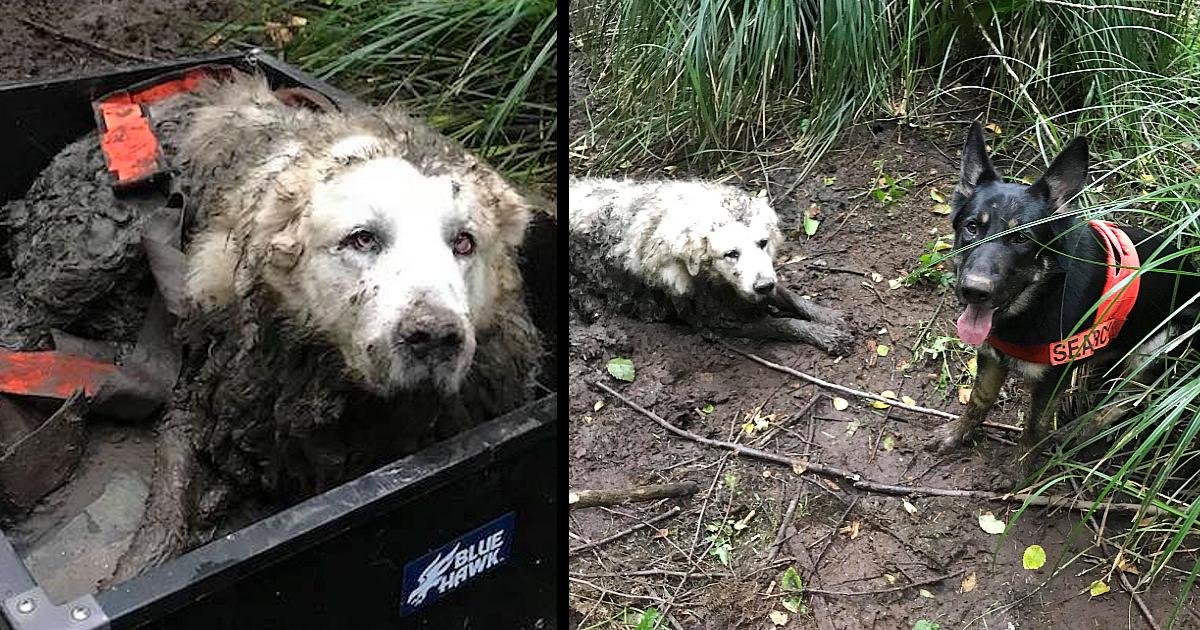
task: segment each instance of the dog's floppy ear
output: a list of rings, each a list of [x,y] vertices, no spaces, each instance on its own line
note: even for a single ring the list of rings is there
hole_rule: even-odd
[[[963,148],[960,179],[955,189],[955,196],[964,200],[972,194],[978,186],[990,181],[1000,181],[1002,177],[987,155],[982,126],[977,121],[972,124]]]
[[[1073,199],[1086,185],[1089,159],[1086,138],[1079,136],[1070,141],[1039,180],[1030,189],[1031,193],[1043,197],[1048,201],[1047,214],[1053,213]]]

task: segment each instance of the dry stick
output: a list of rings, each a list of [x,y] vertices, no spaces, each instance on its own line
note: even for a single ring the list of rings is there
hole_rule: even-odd
[[[765,561],[765,565],[769,565],[775,560],[782,545],[785,535],[787,527],[791,520],[800,498],[800,492],[798,489],[796,494],[791,501],[786,509],[776,536],[770,548],[770,551]]]
[[[664,498],[684,496],[695,494],[698,490],[698,486],[693,482],[680,482],[619,489],[576,490],[569,493],[569,508],[572,510],[592,507],[617,505],[630,502],[638,502]]]
[[[676,506],[669,511],[637,524],[627,529],[602,539],[573,548],[569,550],[569,556],[575,555],[583,551],[606,544],[619,539],[664,520],[678,515],[681,511],[680,506]]]
[[[602,383],[597,382],[593,384],[654,421],[665,429],[682,437],[704,444],[736,452],[748,456],[785,465],[798,473],[811,472],[820,475],[845,479],[858,489],[899,496],[935,496],[960,497],[1043,506],[1060,507],[1083,511],[1100,507],[1121,513],[1141,513],[1145,515],[1170,515],[1169,511],[1153,506],[1129,503],[1100,503],[1053,495],[1036,495],[1025,493],[999,493],[977,490],[952,489],[886,484],[863,478],[861,474],[841,468],[811,462],[730,442],[705,438],[675,426]]]
[[[941,410],[908,404],[893,398],[887,398],[868,392],[829,382],[803,372],[767,360],[752,353],[747,352],[733,346],[722,340],[717,340],[723,345],[729,349],[761,365],[808,381],[822,387],[864,399],[883,402],[893,407],[915,412],[944,418],[950,420],[957,420],[959,416]],[[989,427],[1019,432],[1023,429],[1017,426],[985,421],[981,425]]]
[[[18,20],[34,29],[68,42],[83,46],[108,55],[129,60],[154,62],[155,58],[122,50],[68,34],[45,24],[26,17],[19,17]]]
[[[806,593],[845,596],[855,596],[886,593],[890,592],[901,591],[911,588],[939,582],[956,577],[964,573],[967,569],[961,569],[951,573],[937,577],[913,582],[903,585],[885,588],[861,591],[840,591],[810,588],[804,588]]]

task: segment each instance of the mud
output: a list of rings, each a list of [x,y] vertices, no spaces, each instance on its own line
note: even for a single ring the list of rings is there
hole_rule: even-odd
[[[949,578],[912,588],[859,595],[804,595],[805,613],[789,613],[783,628],[910,628],[922,618],[950,628],[1149,628],[1109,568],[1113,562],[1071,512],[1030,507],[1003,538],[984,533],[977,520],[984,511],[1011,522],[1016,506],[948,498],[910,498],[879,496],[678,438],[589,384],[600,379],[671,422],[698,434],[853,470],[876,481],[936,487],[989,489],[1000,481],[998,472],[1016,452],[1014,434],[989,428],[961,449],[941,457],[923,449],[943,419],[893,409],[879,410],[853,399],[844,411],[833,409],[830,392],[748,361],[688,327],[617,317],[590,323],[573,319],[569,332],[569,486],[580,489],[691,481],[703,488],[693,499],[572,512],[569,521],[571,546],[595,541],[680,505],[683,513],[650,529],[570,558],[571,628],[624,627],[613,620],[649,606],[668,611],[677,628],[776,628],[768,613],[786,611],[779,591],[782,572],[794,566],[807,588],[849,592],[878,591],[951,574]],[[968,354],[954,353],[933,360],[912,350],[955,335],[956,299],[932,282],[891,289],[889,283],[915,268],[927,242],[950,232],[947,219],[932,212],[931,188],[949,195],[956,179],[955,148],[961,144],[962,125],[947,124],[918,129],[882,125],[856,126],[807,178],[796,179],[800,166],[779,159],[761,170],[734,174],[747,191],[766,187],[789,237],[778,255],[782,282],[797,292],[845,313],[857,339],[851,351],[838,359],[806,345],[734,340],[736,346],[829,381],[877,393],[888,389],[921,405],[962,413],[955,385],[965,383]],[[1180,576],[1171,575],[1141,595],[1161,624],[1170,615],[1181,588]],[[1028,398],[1017,380],[1007,382],[989,419],[1017,425]],[[881,174],[913,179],[907,194],[885,206],[868,194]],[[625,385],[608,376],[604,364],[616,356],[634,361],[636,381]],[[1024,548],[1032,543],[1044,546],[1049,559],[1044,568],[1029,572],[1020,564]],[[766,561],[785,511],[794,499],[798,506],[774,563]],[[801,231],[802,212],[814,203],[820,210],[821,226],[811,239]],[[1086,589],[1096,579],[1106,580],[1113,592],[1092,599]],[[756,416],[767,419],[768,428],[747,434],[743,425]],[[727,566],[711,551],[722,539],[729,542]],[[1083,554],[1051,581],[1053,564]],[[1108,532],[1121,531],[1121,520],[1110,514]],[[1197,627],[1185,612],[1177,627]],[[724,522],[728,534],[710,540]],[[1196,606],[1194,594],[1183,607]]]

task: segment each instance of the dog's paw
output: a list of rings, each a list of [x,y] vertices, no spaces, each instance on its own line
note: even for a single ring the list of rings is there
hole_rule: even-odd
[[[1000,468],[994,479],[993,490],[997,492],[1014,492],[1024,487],[1025,483],[1030,477],[1033,471],[1033,458],[1031,454],[1026,454],[1022,457],[1018,454],[1014,461],[1008,463]]]
[[[807,314],[810,320],[817,323],[838,326],[845,326],[845,316],[842,311],[813,304],[808,307]]]
[[[940,455],[945,455],[960,447],[970,436],[971,430],[958,421],[951,421],[937,428],[932,439],[926,445],[925,449]]]

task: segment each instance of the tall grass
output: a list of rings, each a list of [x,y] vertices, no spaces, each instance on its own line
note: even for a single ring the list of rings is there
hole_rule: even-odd
[[[275,41],[285,59],[374,103],[395,103],[421,115],[441,131],[476,150],[506,174],[521,181],[553,187],[557,153],[557,3],[553,0],[285,0],[265,10],[259,22],[241,24],[244,32],[259,33],[259,41],[271,45],[270,35],[286,28],[287,37]]]

